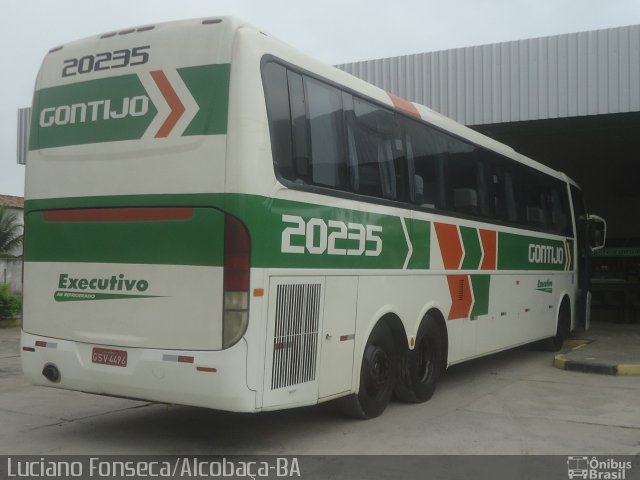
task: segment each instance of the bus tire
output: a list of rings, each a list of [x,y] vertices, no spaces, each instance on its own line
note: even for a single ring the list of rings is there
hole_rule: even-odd
[[[558,315],[557,327],[555,336],[543,340],[538,343],[538,345],[541,350],[553,352],[560,350],[565,340],[570,335],[571,311],[568,299],[565,297],[562,301]]]
[[[395,391],[396,396],[401,400],[416,403],[421,403],[430,399],[433,395],[441,373],[443,369],[443,362],[444,358],[441,332],[434,317],[428,314],[421,323],[416,338],[415,348],[407,352],[403,365],[403,369]]]
[[[341,399],[340,407],[343,412],[350,416],[361,419],[367,419],[376,417],[382,414],[389,402],[395,386],[398,369],[397,351],[392,333],[388,326],[383,322],[379,322],[374,328],[370,335],[364,350],[360,374],[359,393]]]

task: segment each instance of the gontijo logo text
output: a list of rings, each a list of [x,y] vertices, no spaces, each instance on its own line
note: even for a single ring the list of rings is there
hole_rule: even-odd
[[[66,301],[104,300],[111,299],[146,298],[159,297],[156,295],[149,295],[145,293],[149,288],[149,281],[142,279],[129,279],[124,274],[112,275],[110,277],[96,278],[88,278],[74,277],[66,273],[60,273],[58,280],[58,289],[54,295],[54,300],[59,302]]]
[[[529,244],[528,251],[528,259],[529,263],[540,264],[564,264],[564,249],[561,247],[557,247],[548,245],[534,244]]]
[[[124,97],[119,108],[111,109],[111,99],[96,100],[83,103],[44,108],[40,114],[39,124],[41,128],[46,128],[55,125],[63,125],[98,121],[99,120],[120,119],[128,116],[137,117],[146,115],[149,109],[149,97],[141,95],[134,97]]]

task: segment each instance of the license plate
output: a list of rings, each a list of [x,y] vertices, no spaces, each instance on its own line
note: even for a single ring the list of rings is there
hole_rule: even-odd
[[[101,364],[122,367],[127,367],[127,352],[120,350],[110,349],[94,347],[92,351],[92,362],[97,364]]]

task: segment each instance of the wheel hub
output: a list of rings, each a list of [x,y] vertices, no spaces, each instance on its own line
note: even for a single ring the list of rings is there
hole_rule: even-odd
[[[365,373],[364,380],[365,387],[370,394],[374,396],[381,392],[389,382],[390,378],[390,363],[389,358],[385,350],[375,345],[370,345],[367,349],[365,355],[365,361],[366,363],[364,373]]]

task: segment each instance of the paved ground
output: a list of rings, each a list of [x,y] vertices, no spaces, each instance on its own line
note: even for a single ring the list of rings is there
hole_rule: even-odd
[[[355,421],[339,416],[327,405],[317,407],[259,414],[233,414],[188,407],[159,405],[31,386],[21,376],[19,356],[19,328],[0,329],[0,454],[166,454],[542,454],[571,455],[640,454],[640,378],[579,373],[553,368],[553,355],[524,347],[452,367],[443,378],[434,398],[425,404],[411,405],[393,402],[381,418],[368,421]]]
[[[584,342],[576,340],[571,349],[558,354],[555,358],[554,365],[559,368],[575,371],[616,375],[627,375],[640,376],[640,323],[625,323],[600,322],[595,324],[589,332],[579,336]]]

